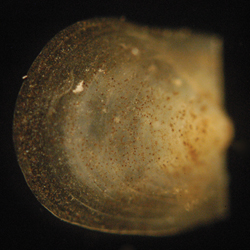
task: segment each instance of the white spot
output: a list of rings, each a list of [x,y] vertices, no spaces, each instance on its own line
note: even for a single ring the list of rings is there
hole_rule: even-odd
[[[133,48],[131,51],[133,55],[137,56],[139,53],[139,49],[137,48]]]
[[[99,69],[98,72],[104,72],[104,70],[103,69]]]
[[[119,117],[115,117],[114,120],[115,123],[119,123],[120,122],[120,118]]]
[[[87,72],[91,69],[88,68],[87,67],[85,71]]]
[[[107,113],[107,109],[106,111],[105,107],[102,111],[103,113]]]
[[[84,83],[83,79],[82,82],[81,80],[73,91],[73,93],[79,93],[83,91],[84,89],[83,85]]]
[[[161,126],[161,125],[159,121],[154,121],[156,122],[152,122],[154,123],[152,124],[155,129],[159,129]]]
[[[25,74],[22,78],[23,79],[25,79],[29,76],[26,75]]]
[[[173,78],[173,83],[178,86],[181,86],[183,82],[182,81],[180,78],[175,78],[174,80]]]

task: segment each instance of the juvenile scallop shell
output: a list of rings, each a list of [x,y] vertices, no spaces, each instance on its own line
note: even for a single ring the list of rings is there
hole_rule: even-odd
[[[14,122],[14,141],[19,163],[29,186],[39,201],[51,212],[62,220],[88,228],[107,232],[123,234],[168,235],[226,216],[228,205],[228,176],[225,166],[225,153],[233,134],[232,123],[225,113],[223,105],[223,83],[221,58],[222,42],[218,37],[183,31],[175,31],[151,29],[115,19],[95,19],[77,23],[67,28],[54,37],[41,52],[32,65],[23,84],[17,100]]]

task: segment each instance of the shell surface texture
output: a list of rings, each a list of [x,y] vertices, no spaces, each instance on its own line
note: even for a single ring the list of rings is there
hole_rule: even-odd
[[[192,33],[188,31],[181,31],[151,29],[120,20],[107,18],[79,22],[58,33],[45,47],[33,63],[24,81],[17,100],[14,118],[14,142],[19,164],[30,188],[41,204],[57,217],[70,223],[94,230],[120,234],[157,235],[169,235],[226,217],[228,210],[228,175],[226,169],[226,152],[233,135],[233,126],[224,109],[222,62],[222,42],[217,36]]]

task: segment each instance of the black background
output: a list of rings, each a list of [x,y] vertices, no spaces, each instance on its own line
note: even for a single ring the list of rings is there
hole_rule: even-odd
[[[0,89],[1,129],[0,202],[0,248],[5,249],[116,249],[120,250],[155,249],[249,249],[250,237],[250,208],[249,199],[250,195],[249,126],[250,103],[249,98],[250,44],[247,38],[249,27],[248,16],[250,12],[249,1],[196,1],[125,0],[99,1],[65,1],[31,0],[13,1],[9,0],[0,2],[0,35],[2,43],[0,47],[1,69],[0,77],[1,81]],[[110,16],[118,17],[125,16],[128,20],[143,24],[171,28],[187,27],[195,30],[216,33],[224,38],[224,59],[226,94],[226,107],[235,124],[235,138],[229,150],[228,157],[229,170],[231,177],[230,191],[231,197],[231,215],[227,220],[176,236],[156,238],[152,237],[122,236],[95,232],[65,223],[56,218],[40,205],[27,186],[17,163],[12,141],[12,121],[15,102],[22,83],[22,78],[27,72],[32,63],[45,44],[58,32],[77,21],[97,17],[107,17]]]

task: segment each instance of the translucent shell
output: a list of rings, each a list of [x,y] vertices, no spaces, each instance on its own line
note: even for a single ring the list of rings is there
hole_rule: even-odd
[[[228,203],[228,177],[225,166],[225,152],[230,143],[233,133],[232,123],[225,113],[223,105],[223,83],[221,58],[222,42],[216,37],[189,32],[152,29],[142,27],[116,19],[94,19],[74,24],[62,31],[49,42],[36,59],[29,71],[19,94],[16,106],[14,122],[14,141],[19,163],[27,183],[39,201],[51,212],[62,220],[91,229],[121,234],[162,235],[171,234],[224,217],[227,213]]]

